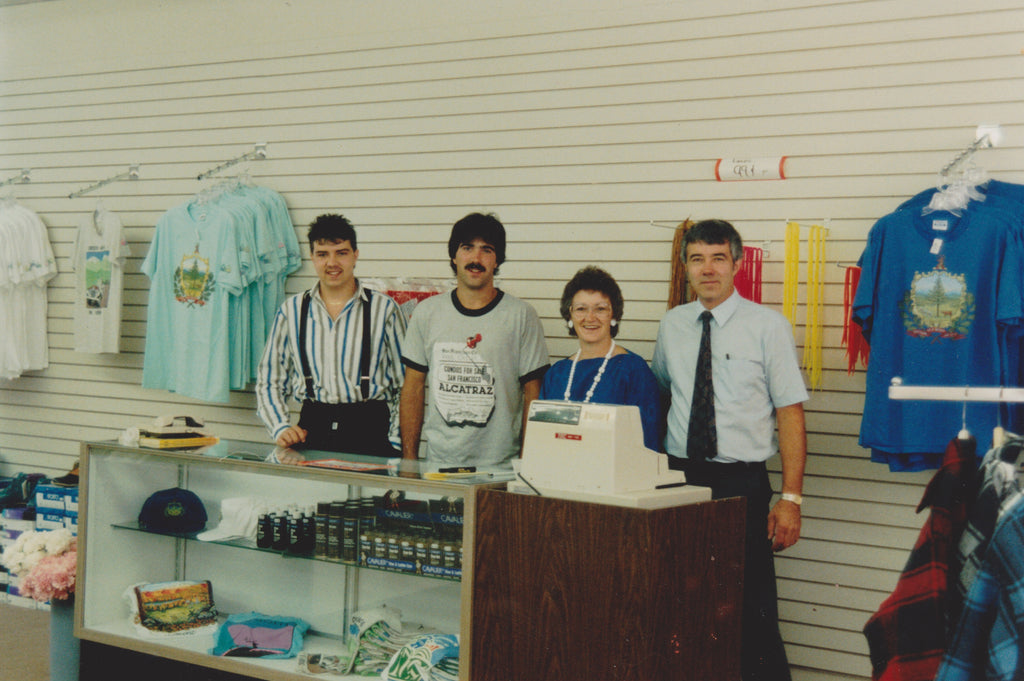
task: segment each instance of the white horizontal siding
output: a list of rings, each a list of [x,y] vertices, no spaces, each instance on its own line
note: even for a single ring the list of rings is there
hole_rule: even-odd
[[[723,217],[734,222],[750,245],[766,247],[764,297],[769,306],[782,303],[784,222],[829,224],[824,292],[823,381],[807,405],[809,449],[803,541],[779,557],[780,605],[786,642],[798,681],[832,681],[870,676],[862,625],[893,586],[923,519],[915,510],[930,474],[894,474],[869,460],[857,442],[864,387],[863,371],[848,376],[842,346],[843,267],[857,260],[873,221],[933,182],[938,169],[969,144],[979,122],[1003,123],[1006,145],[979,153],[977,161],[1001,180],[1024,182],[1021,40],[1024,11],[1015,0],[956,2],[788,0],[621,3],[605,1],[485,3],[338,3],[327,0],[223,0],[217,3],[96,0],[89,3],[46,3],[0,7],[0,180],[31,167],[32,182],[6,188],[46,221],[61,272],[49,285],[49,369],[0,383],[0,471],[41,470],[58,474],[70,467],[80,439],[103,439],[161,413],[198,412],[221,436],[264,440],[249,391],[234,392],[228,404],[215,406],[140,387],[149,281],[138,271],[160,215],[204,186],[195,176],[266,141],[269,159],[238,166],[286,197],[298,234],[320,212],[342,210],[359,228],[361,277],[449,277],[445,246],[451,223],[472,209],[494,210],[508,226],[510,244],[501,285],[538,308],[555,358],[573,350],[557,312],[561,286],[582,264],[601,264],[618,277],[627,300],[621,342],[649,359],[669,288],[672,227],[686,218]],[[122,355],[96,356],[73,352],[71,251],[76,224],[99,198],[122,218],[133,253],[127,264]],[[716,158],[788,156],[785,181],[720,183],[713,179]],[[140,176],[70,201],[67,194],[140,163]],[[287,283],[292,294],[309,285],[314,275],[308,262]],[[796,337],[802,345],[805,311],[800,307]]]

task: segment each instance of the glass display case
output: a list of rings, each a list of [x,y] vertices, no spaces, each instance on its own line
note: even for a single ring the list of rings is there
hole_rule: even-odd
[[[302,649],[308,653],[338,654],[344,647],[352,613],[385,606],[400,611],[405,631],[427,630],[461,635],[459,679],[469,679],[475,494],[480,487],[502,488],[510,474],[499,470],[455,473],[421,469],[413,463],[337,454],[307,453],[282,463],[270,445],[223,440],[218,445],[197,450],[162,450],[123,446],[112,441],[82,444],[76,635],[81,639],[264,679],[284,679],[301,677],[296,658],[280,659],[229,657],[212,654],[217,626],[199,627],[190,635],[152,632],[132,621],[131,607],[136,585],[178,581],[209,581],[219,621],[230,615],[253,613],[298,618],[309,624]],[[204,530],[225,529],[221,536],[185,531],[154,532],[139,522],[140,511],[154,492],[178,487],[196,495],[209,515]],[[234,537],[227,527],[239,500],[259,504],[256,536]]]

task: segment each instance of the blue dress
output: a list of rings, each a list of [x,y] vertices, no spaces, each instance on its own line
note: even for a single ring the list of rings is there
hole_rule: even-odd
[[[663,451],[660,439],[659,419],[660,411],[660,391],[655,377],[645,360],[635,353],[629,351],[611,357],[603,375],[591,398],[592,403],[635,405],[639,407],[644,436],[644,443],[647,448],[657,451]],[[546,372],[540,392],[540,399],[551,400],[563,400],[573,360],[569,358],[558,361]],[[600,357],[578,361],[569,400],[579,402],[584,401],[604,358]]]

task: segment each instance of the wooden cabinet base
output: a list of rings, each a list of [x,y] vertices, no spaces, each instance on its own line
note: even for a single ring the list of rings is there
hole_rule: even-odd
[[[602,681],[703,680],[732,681],[740,678],[739,657],[745,500],[730,499],[657,510],[643,510],[484,490],[477,495],[476,556],[472,603],[472,681]]]

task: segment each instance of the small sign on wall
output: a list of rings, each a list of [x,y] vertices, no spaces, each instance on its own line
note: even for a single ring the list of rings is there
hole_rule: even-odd
[[[715,166],[715,178],[719,181],[767,180],[778,180],[785,179],[784,166],[787,156],[770,158],[744,158],[718,159]]]

